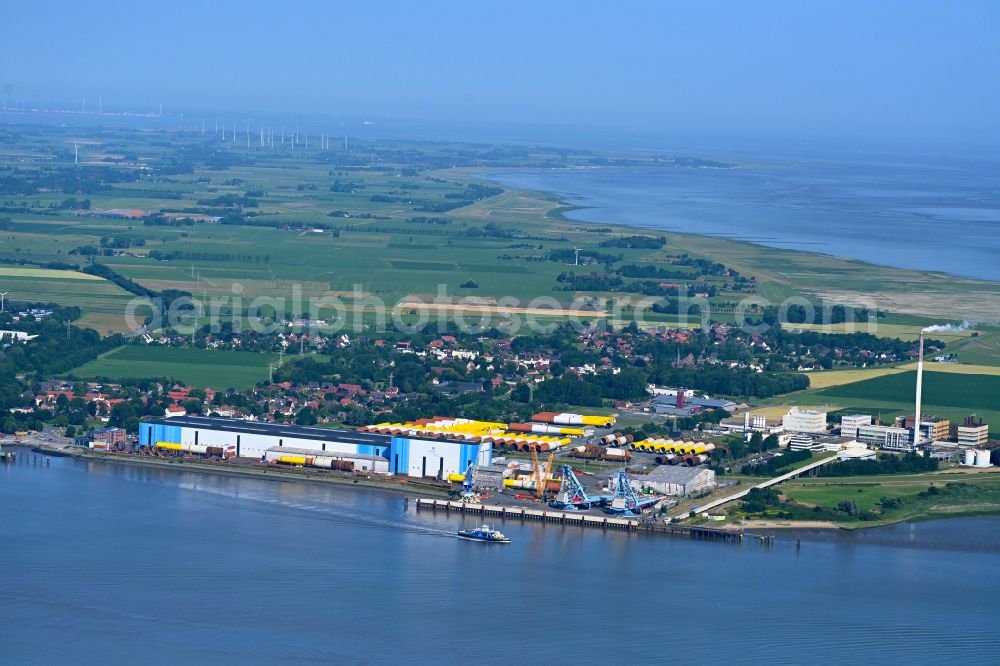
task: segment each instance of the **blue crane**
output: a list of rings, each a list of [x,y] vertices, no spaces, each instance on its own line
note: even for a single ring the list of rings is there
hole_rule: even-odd
[[[628,517],[640,516],[643,510],[650,507],[659,502],[661,498],[657,497],[639,499],[632,488],[630,478],[626,470],[622,469],[613,478],[613,493],[610,503],[603,509],[606,513]]]
[[[612,497],[604,495],[596,496],[588,495],[583,485],[579,480],[569,465],[562,465],[560,488],[554,500],[549,503],[554,508],[564,510],[586,510],[596,506],[601,506],[611,501]]]

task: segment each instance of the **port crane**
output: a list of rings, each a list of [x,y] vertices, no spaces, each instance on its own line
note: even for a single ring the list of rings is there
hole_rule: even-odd
[[[540,500],[546,499],[548,495],[546,487],[547,485],[547,478],[550,477],[553,467],[555,452],[551,452],[544,470],[540,463],[537,448],[532,448],[532,460],[534,468],[535,484],[535,489],[536,497]]]
[[[594,496],[588,495],[583,485],[579,480],[569,465],[563,465],[561,472],[560,489],[554,500],[549,504],[554,508],[564,510],[586,510],[596,506],[606,505],[613,497],[605,495]]]
[[[636,517],[641,515],[642,511],[656,504],[662,498],[656,497],[639,499],[631,485],[631,480],[626,470],[622,468],[613,478],[612,490],[613,494],[610,503],[603,508],[606,513],[628,517]]]
[[[473,490],[475,466],[471,461],[466,470],[462,483],[462,488],[461,501],[468,503],[481,503],[481,496]]]

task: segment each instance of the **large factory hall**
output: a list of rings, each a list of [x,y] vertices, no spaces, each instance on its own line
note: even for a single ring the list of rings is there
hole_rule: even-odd
[[[322,461],[351,461],[354,469],[424,478],[429,476],[441,478],[462,473],[472,464],[487,466],[492,463],[492,443],[437,436],[431,431],[411,435],[322,428],[194,416],[185,416],[152,420],[140,424],[139,445],[166,448],[172,445],[180,452],[207,454],[210,447],[221,456],[259,459],[295,463],[305,456]]]

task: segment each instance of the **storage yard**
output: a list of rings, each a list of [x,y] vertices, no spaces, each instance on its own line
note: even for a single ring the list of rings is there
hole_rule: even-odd
[[[709,442],[666,439],[636,439],[614,431],[615,417],[540,411],[528,422],[501,423],[459,418],[435,417],[403,422],[378,423],[354,429],[334,429],[201,416],[174,416],[147,420],[140,424],[138,438],[132,442],[111,428],[86,444],[93,450],[119,456],[207,461],[229,468],[291,470],[321,478],[325,475],[415,482],[432,486],[472,505],[488,500],[502,506],[550,505],[563,511],[603,514],[627,519],[640,518],[655,507],[672,505],[677,497],[707,491],[715,487],[715,472],[704,466],[714,451],[725,449]],[[672,483],[627,469],[636,454],[642,458],[638,469],[676,469]]]

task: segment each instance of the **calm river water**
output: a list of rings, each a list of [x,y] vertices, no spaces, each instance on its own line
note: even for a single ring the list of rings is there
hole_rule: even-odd
[[[620,664],[625,663],[996,663],[1000,655],[995,609],[1000,592],[1000,519],[967,519],[899,526],[862,534],[805,534],[800,550],[791,542],[735,545],[517,523],[499,525],[514,541],[503,547],[456,540],[452,532],[473,520],[404,510],[400,496],[378,491],[239,478],[54,458],[25,455],[14,465],[0,467],[0,661],[9,664],[103,663],[448,663]]]

